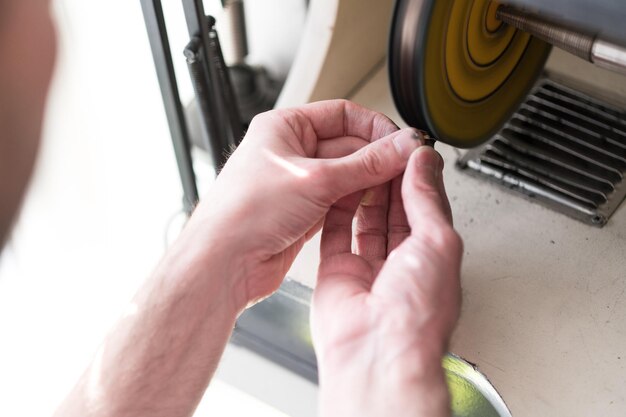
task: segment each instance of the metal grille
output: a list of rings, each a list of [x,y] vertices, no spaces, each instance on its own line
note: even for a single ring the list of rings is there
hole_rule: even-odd
[[[488,178],[519,192],[551,208],[580,220],[600,227],[604,225],[626,195],[624,176],[626,169],[626,114],[623,110],[545,78],[538,85],[502,130],[484,145],[467,153],[456,164],[469,173]]]

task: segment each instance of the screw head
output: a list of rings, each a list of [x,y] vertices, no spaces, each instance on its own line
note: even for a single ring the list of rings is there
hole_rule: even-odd
[[[591,222],[594,224],[598,225],[602,225],[606,223],[606,219],[604,216],[596,214],[591,218]]]

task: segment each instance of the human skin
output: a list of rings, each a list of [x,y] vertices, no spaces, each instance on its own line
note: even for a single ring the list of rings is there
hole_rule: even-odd
[[[418,169],[407,177],[422,179],[405,182],[410,229],[403,223],[397,188],[409,157],[422,143],[419,133],[411,129],[399,130],[387,117],[341,100],[267,113],[255,118],[241,146],[235,152],[173,246],[133,300],[132,308],[111,330],[88,369],[56,413],[60,416],[191,416],[215,370],[238,315],[248,305],[268,296],[277,288],[303,244],[327,221],[323,251],[333,244],[333,229],[347,231],[347,225],[334,225],[332,219],[347,201],[358,206],[358,194],[367,189],[363,207],[384,205],[386,195],[390,201],[387,209],[399,228],[388,236],[386,247],[392,248],[404,241],[397,251],[400,257],[384,261],[378,254],[380,247],[372,242],[375,259],[367,255],[368,240],[357,234],[357,261],[345,251],[332,262],[324,253],[314,311],[315,345],[320,358],[322,411],[326,415],[348,415],[342,411],[358,411],[358,401],[367,400],[381,410],[393,400],[402,405],[423,398],[428,408],[408,408],[415,416],[444,414],[446,395],[439,362],[458,310],[455,266],[460,260],[457,238],[438,217],[450,215],[447,204],[433,206],[432,178]],[[36,158],[47,90],[54,62],[55,36],[46,0],[9,0],[0,2],[0,154],[0,243],[5,240],[19,206]],[[365,266],[361,262],[371,263],[368,279],[373,280],[384,262],[379,278],[360,296],[350,297],[335,304],[323,302],[341,293],[345,283]],[[375,372],[377,355],[365,361],[347,357],[351,348],[358,352],[381,352],[380,366],[392,364],[392,374]],[[358,307],[358,299],[371,299],[362,308],[369,318],[350,328],[353,312],[347,306]],[[401,351],[394,362],[394,352],[375,350],[378,333]],[[381,212],[360,209],[359,222],[379,222]],[[351,378],[375,377],[381,379],[366,392],[366,385],[351,386]],[[397,282],[416,283],[417,278],[430,285],[377,285],[395,276]],[[422,221],[414,222],[415,205],[424,202]],[[431,247],[403,256],[422,241],[432,243]],[[380,385],[384,381],[400,389],[392,391]],[[438,259],[450,258],[451,270]],[[440,177],[437,178],[440,196],[444,195]],[[435,304],[440,318],[432,318]],[[392,179],[391,193],[384,191]],[[384,300],[407,301],[384,304]],[[433,414],[415,414],[427,410]],[[383,314],[385,304],[390,314]]]
[[[134,314],[123,317],[104,342],[92,364],[58,412],[57,416],[188,416],[193,413],[216,368],[237,317],[246,306],[268,296],[277,289],[302,246],[321,226],[332,206],[345,197],[386,183],[402,174],[410,155],[424,143],[421,134],[413,129],[400,130],[385,116],[343,100],[335,100],[307,105],[295,109],[275,110],[256,117],[243,140],[193,214],[181,235],[133,301]],[[427,358],[440,366],[440,355]]]
[[[0,92],[0,193],[2,200],[0,207],[0,247],[5,242],[23,197],[33,169],[39,144],[47,92],[55,60],[56,34],[50,17],[48,0],[5,0],[0,3]]]
[[[403,179],[399,178],[363,193],[356,193],[338,201],[327,214],[322,236],[320,265],[312,312],[312,329],[319,367],[321,416],[448,416],[450,403],[441,362],[459,314],[460,296],[460,264],[462,253],[462,241],[452,227],[452,217],[442,178],[443,160],[432,148],[422,147],[412,155]]]

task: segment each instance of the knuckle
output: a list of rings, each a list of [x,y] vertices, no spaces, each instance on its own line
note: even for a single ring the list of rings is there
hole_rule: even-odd
[[[363,171],[369,175],[373,177],[377,177],[384,173],[385,168],[383,160],[379,154],[370,148],[365,148],[362,155],[361,159],[361,163]]]
[[[321,163],[317,163],[320,161],[312,160],[303,160],[304,164],[307,174],[308,178],[310,178],[312,183],[321,185],[325,187],[327,186],[331,186],[333,178],[331,166],[329,164]]]
[[[450,225],[445,224],[438,227],[433,227],[423,236],[432,249],[440,253],[452,253],[457,254],[461,252],[462,248],[462,241],[459,235]]]
[[[260,124],[269,119],[276,113],[276,110],[270,110],[265,112],[255,115],[251,121],[250,125],[251,127]]]
[[[409,184],[411,188],[420,193],[434,193],[438,195],[439,193],[434,183],[425,180],[420,176],[416,175],[412,175],[408,178],[410,178]]]
[[[391,234],[395,234],[406,235],[410,234],[411,230],[411,229],[408,225],[404,224],[396,224],[392,223],[388,225],[388,233]]]
[[[276,110],[272,110],[261,113],[254,116],[251,121],[248,128],[248,132],[253,132],[267,124],[276,114]]]
[[[361,107],[349,100],[345,99],[333,99],[332,101],[335,103],[338,108],[340,108],[344,115],[344,117],[346,117],[357,109]]]
[[[420,177],[415,175],[405,175],[405,178],[402,184],[402,192],[404,196],[405,194],[412,195],[418,195],[423,196],[427,198],[432,199],[437,202],[441,202],[441,196],[439,190],[435,184]]]
[[[377,139],[388,135],[398,130],[399,128],[389,117],[381,113],[376,113],[373,119],[372,124],[372,137]]]
[[[280,119],[286,120],[292,117],[292,109],[273,109],[260,113],[256,114],[251,121],[250,126],[255,125],[267,123],[275,120]]]
[[[334,202],[338,188],[337,179],[333,174],[331,167],[325,164],[310,164],[307,169],[308,174],[307,176],[306,187],[309,188],[311,195],[315,196],[324,204],[329,205]],[[304,183],[299,183],[298,187],[302,187]]]

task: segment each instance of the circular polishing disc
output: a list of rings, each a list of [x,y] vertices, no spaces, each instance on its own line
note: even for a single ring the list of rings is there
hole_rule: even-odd
[[[486,141],[502,127],[532,87],[542,70],[550,50],[549,45],[499,21],[496,16],[498,3],[488,0],[397,0],[392,25],[389,55],[389,68],[392,94],[400,114],[408,125],[426,130],[439,140],[458,147],[473,147]]]

